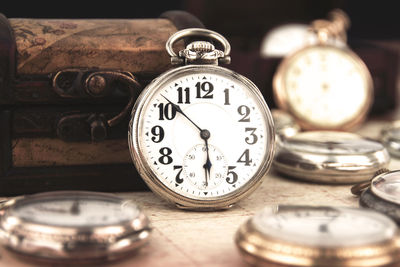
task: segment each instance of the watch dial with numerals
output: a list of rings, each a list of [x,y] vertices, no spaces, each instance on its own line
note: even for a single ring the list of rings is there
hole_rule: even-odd
[[[231,197],[237,193],[251,189],[270,167],[274,144],[273,122],[270,112],[257,88],[245,78],[226,69],[216,66],[201,66],[191,65],[172,70],[159,77],[145,89],[134,108],[134,116],[131,122],[130,142],[132,156],[146,183],[156,191],[174,195],[188,199],[201,200],[212,200]]]
[[[286,58],[280,66],[274,81],[274,92],[278,105],[288,110],[302,123],[302,128],[315,129],[339,129],[353,126],[364,118],[370,106],[372,97],[371,77],[363,62],[354,53],[349,50],[327,45],[316,45],[305,48]]]
[[[278,206],[278,210],[274,211],[269,207],[264,210],[253,217],[252,222],[255,228],[265,235],[292,243],[311,246],[326,247],[335,247],[358,246],[373,244],[386,241],[390,239],[395,235],[397,228],[393,221],[385,216],[373,211],[361,209],[344,208],[324,207]]]

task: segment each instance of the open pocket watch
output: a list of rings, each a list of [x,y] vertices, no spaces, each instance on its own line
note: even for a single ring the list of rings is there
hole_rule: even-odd
[[[263,97],[257,87],[249,79],[216,64],[229,62],[230,45],[226,39],[218,33],[206,29],[192,28],[180,31],[171,36],[167,42],[166,47],[173,63],[187,65],[169,70],[155,79],[146,87],[137,100],[132,112],[128,139],[133,162],[146,183],[152,191],[181,208],[192,209],[220,209],[227,208],[255,190],[270,167],[273,156],[275,135],[271,113]],[[173,46],[177,41],[189,37],[198,40],[210,39],[223,47],[223,51],[215,48],[214,44],[207,41],[193,41],[177,55],[173,50]]]
[[[239,228],[235,236],[236,245],[246,261],[257,266],[270,266],[271,263],[280,264],[284,266],[327,266],[331,267],[340,266],[381,266],[400,261],[400,236],[397,226],[390,218],[380,213],[366,209],[346,208],[342,207],[294,206],[279,205],[266,208],[252,217]]]
[[[387,169],[382,169],[375,174],[371,180],[363,183],[359,183],[355,185],[351,188],[351,192],[355,195],[361,196],[359,201],[360,206],[370,208],[385,214],[400,224],[400,170],[390,171]]]
[[[130,201],[123,199],[111,194],[85,191],[55,191],[12,198],[0,203],[0,244],[9,250],[26,259],[42,262],[56,263],[95,263],[118,259],[129,254],[146,243],[149,238],[151,230],[149,221],[137,205]]]
[[[308,130],[347,130],[360,124],[366,117],[372,103],[373,95],[372,78],[364,62],[352,51],[348,47],[333,45],[330,39],[346,39],[346,29],[350,22],[346,14],[337,11],[332,14],[332,20],[316,20],[310,25],[317,37],[318,43],[309,45],[293,53],[286,56],[279,66],[273,78],[273,90],[275,101],[279,108],[287,111],[293,115],[303,129]]]
[[[326,183],[349,184],[369,180],[372,175],[378,170],[386,167],[389,163],[390,157],[386,149],[381,143],[365,138],[353,133],[334,131],[308,131],[299,133],[291,137],[278,139],[275,157],[273,164],[275,170],[288,176],[314,182]]]

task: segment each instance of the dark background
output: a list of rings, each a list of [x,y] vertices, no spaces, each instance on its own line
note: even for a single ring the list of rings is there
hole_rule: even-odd
[[[162,12],[175,9],[188,11],[196,16],[204,23],[207,28],[220,32],[229,38],[248,38],[247,45],[256,45],[268,30],[279,24],[289,22],[301,22],[308,23],[315,18],[325,18],[327,13],[334,8],[341,8],[350,16],[352,23],[349,33],[349,38],[364,39],[400,39],[400,22],[397,1],[392,1],[318,0],[248,0],[244,1],[230,0],[194,0],[180,1],[176,0],[156,1],[118,1],[114,0],[106,1],[70,1],[66,0],[43,3],[39,1],[22,2],[7,0],[2,0],[0,6],[0,12],[9,18],[23,17],[28,18],[154,18],[159,16]]]

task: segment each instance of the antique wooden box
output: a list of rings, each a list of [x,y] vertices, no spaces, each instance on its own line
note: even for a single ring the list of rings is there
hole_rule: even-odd
[[[0,195],[13,195],[64,189],[73,189],[107,191],[129,191],[147,189],[132,164],[127,143],[127,128],[131,107],[143,87],[155,77],[170,67],[170,60],[165,50],[165,43],[169,36],[181,28],[203,26],[198,19],[186,12],[180,11],[169,11],[154,19],[8,19],[0,13]]]

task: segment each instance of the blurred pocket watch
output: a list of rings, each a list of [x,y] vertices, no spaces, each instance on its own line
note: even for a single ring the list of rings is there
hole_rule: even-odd
[[[130,201],[123,199],[111,194],[85,191],[54,191],[13,198],[0,202],[0,244],[9,250],[26,259],[54,263],[89,263],[120,259],[143,245],[148,241],[151,230],[150,224],[148,219],[137,205]]]
[[[400,157],[400,120],[394,122],[390,125],[388,126],[383,128],[381,132],[381,141],[387,149],[390,154],[395,157]]]
[[[300,131],[300,127],[295,121],[293,117],[288,113],[282,110],[276,109],[272,109],[271,112],[274,123],[275,128],[275,132],[278,137],[283,136],[284,138],[289,137],[290,137],[296,134]]]
[[[384,146],[380,143],[360,136],[356,134],[336,131],[310,131],[298,133],[294,136],[284,139],[277,143],[275,158],[273,164],[275,170],[283,174],[293,177],[314,182],[346,184],[369,180],[372,175],[378,170],[386,167],[389,163],[390,157]]]
[[[356,195],[361,196],[359,202],[361,206],[373,209],[380,212],[385,214],[400,224],[400,170],[390,171],[387,169],[382,169],[377,172],[370,181],[365,182],[354,185],[351,189],[352,193]]]
[[[346,41],[346,30],[349,26],[350,22],[346,14],[340,10],[335,10],[330,13],[331,20],[316,20],[311,23],[311,29],[317,37],[318,42],[309,45],[286,56],[279,66],[273,78],[273,94],[278,107],[292,114],[304,130],[347,130],[355,127],[365,120],[371,106],[373,97],[373,88],[371,75],[363,61],[346,46],[338,46],[329,41],[330,39]]]
[[[295,206],[280,205],[266,208],[252,217],[239,228],[235,236],[235,242],[246,262],[258,266],[269,266],[274,263],[284,266],[327,266],[331,267],[342,266],[380,266],[394,263],[400,260],[400,238],[398,229],[395,223],[389,218],[380,213],[366,209],[331,207]]]

